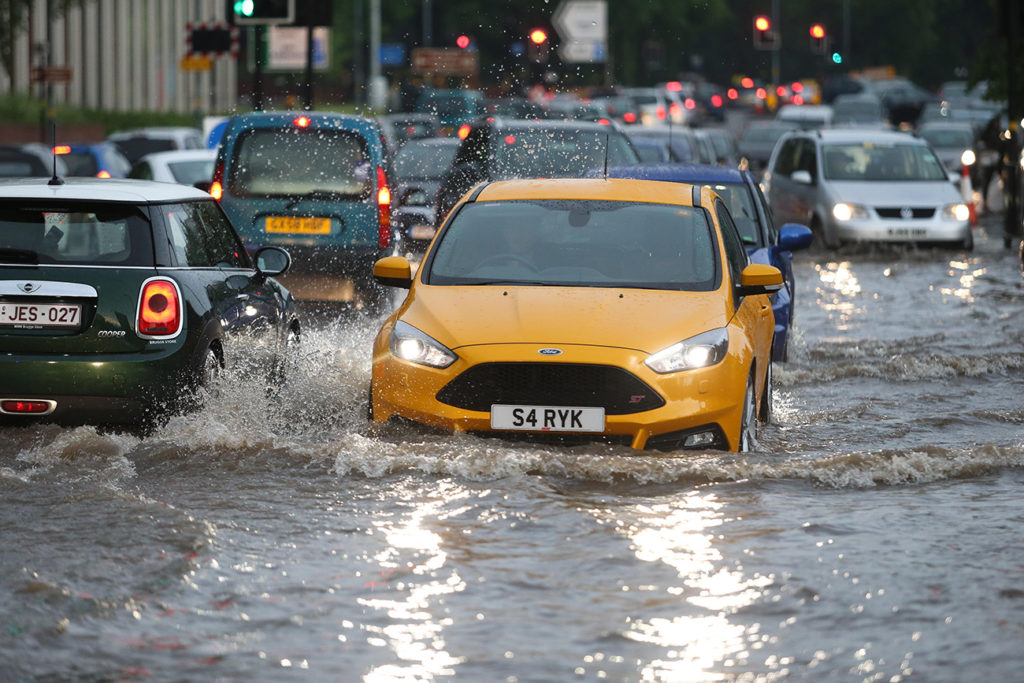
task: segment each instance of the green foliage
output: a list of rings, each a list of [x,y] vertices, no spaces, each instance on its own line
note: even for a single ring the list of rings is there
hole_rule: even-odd
[[[146,126],[192,126],[197,124],[191,115],[171,112],[125,112],[105,111],[63,106],[56,106],[53,113],[58,124],[89,124],[101,121],[105,124],[107,134],[118,130]],[[38,124],[46,112],[46,103],[29,96],[8,94],[0,96],[0,121],[11,124]]]

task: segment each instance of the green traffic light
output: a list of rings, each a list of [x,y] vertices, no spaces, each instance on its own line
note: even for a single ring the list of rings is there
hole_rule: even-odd
[[[836,64],[841,64],[843,60],[843,59],[840,53],[836,52],[834,52],[831,57],[833,62]]]
[[[236,0],[233,7],[235,14],[248,17],[252,17],[254,12],[254,0]]]

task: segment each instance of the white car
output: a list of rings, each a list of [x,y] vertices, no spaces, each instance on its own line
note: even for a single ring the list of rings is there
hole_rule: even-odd
[[[217,152],[217,149],[193,149],[191,150],[179,150],[151,153],[144,156],[134,164],[129,174],[130,178],[177,183],[191,186],[198,182],[211,180]]]
[[[109,135],[107,139],[115,144],[129,160],[133,164],[146,154],[159,151],[194,149],[204,149],[206,146],[202,131],[196,128],[185,126],[154,126],[119,131]]]
[[[776,225],[792,222],[809,225],[830,249],[854,241],[944,243],[969,250],[973,248],[969,208],[952,181],[959,177],[946,171],[935,152],[925,140],[906,133],[864,129],[823,129],[792,132],[780,139],[773,151],[761,183],[771,205]]]

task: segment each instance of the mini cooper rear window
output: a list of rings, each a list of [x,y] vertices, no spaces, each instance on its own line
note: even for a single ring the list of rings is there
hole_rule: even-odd
[[[229,193],[236,196],[251,197],[281,196],[290,197],[361,199],[368,198],[376,178],[375,171],[371,166],[366,140],[354,132],[311,127],[261,128],[247,131],[238,138],[229,176]]]
[[[153,264],[153,250],[150,222],[138,207],[123,204],[80,202],[26,206],[4,201],[0,206],[0,263],[91,265],[148,266]]]
[[[682,206],[618,201],[554,200],[482,202],[466,204],[450,222],[429,260],[426,282],[439,285],[484,284],[511,284],[619,287],[682,290],[712,290],[718,281],[717,256],[705,211]]]

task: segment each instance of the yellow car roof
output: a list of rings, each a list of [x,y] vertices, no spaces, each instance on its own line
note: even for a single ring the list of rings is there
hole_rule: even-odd
[[[476,201],[512,200],[519,199],[579,199],[648,202],[692,206],[692,185],[683,183],[615,178],[596,178],[578,179],[555,178],[549,179],[527,179],[500,181],[487,184],[476,197]]]

